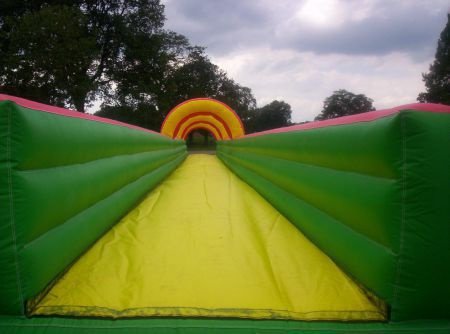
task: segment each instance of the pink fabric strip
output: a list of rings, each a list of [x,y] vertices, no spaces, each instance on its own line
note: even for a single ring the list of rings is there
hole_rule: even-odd
[[[349,116],[345,116],[328,120],[320,121],[285,127],[249,134],[241,138],[260,136],[261,135],[287,132],[301,130],[306,130],[331,126],[341,125],[362,122],[368,122],[397,113],[403,110],[413,110],[440,113],[450,113],[450,106],[439,104],[414,103],[383,110],[363,113]]]
[[[148,132],[155,134],[161,135],[160,133],[147,129],[117,121],[88,114],[83,113],[76,111],[59,107],[48,105],[17,97],[4,94],[0,94],[0,101],[8,100],[13,102],[23,107],[35,110],[56,114],[68,117],[84,119],[114,125],[125,127],[141,131]]]

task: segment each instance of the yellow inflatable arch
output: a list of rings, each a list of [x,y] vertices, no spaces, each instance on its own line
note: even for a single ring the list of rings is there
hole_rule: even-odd
[[[161,129],[161,133],[169,137],[176,139],[186,139],[191,132],[198,129],[203,129],[208,131],[218,140],[231,139],[240,137],[244,135],[244,128],[242,123],[236,112],[227,105],[219,101],[209,98],[194,98],[186,101],[178,105],[169,112],[164,121]]]

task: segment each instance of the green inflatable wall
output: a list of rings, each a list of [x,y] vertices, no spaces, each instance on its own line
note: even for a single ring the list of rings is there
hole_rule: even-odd
[[[450,333],[450,107],[434,105],[419,105],[390,112],[376,112],[348,118],[344,121],[321,122],[322,126],[297,126],[218,143],[218,155],[227,166],[259,192],[348,273],[367,288],[388,302],[390,309],[390,322],[368,323],[311,322],[278,320],[163,318],[133,319],[109,319],[49,317],[26,318],[25,302],[40,293],[106,231],[139,202],[141,198],[176,168],[186,156],[185,144],[142,129],[98,118],[0,95],[0,333],[293,333]]]
[[[157,134],[99,121],[26,108],[12,101],[0,101],[0,199],[0,314],[25,314],[25,301],[38,294],[58,275],[106,231],[139,202],[141,198],[178,166],[187,154],[184,141],[176,141]]]
[[[391,305],[391,320],[432,319],[450,319],[450,113],[403,110],[373,120],[302,130],[271,133],[229,141],[218,141],[218,155],[227,166],[259,192],[348,273]]]

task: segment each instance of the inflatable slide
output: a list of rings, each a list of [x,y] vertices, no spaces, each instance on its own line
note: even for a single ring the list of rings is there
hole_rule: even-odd
[[[0,94],[0,333],[274,333],[332,333],[353,332],[450,333],[450,107],[436,104],[416,104],[247,135],[237,114],[225,104],[211,99],[193,99],[179,105],[168,114],[159,133],[110,120]],[[187,154],[184,139],[196,129],[207,129],[217,140],[217,154]]]

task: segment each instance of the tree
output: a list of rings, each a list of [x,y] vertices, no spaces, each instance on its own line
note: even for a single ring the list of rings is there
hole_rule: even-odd
[[[256,100],[253,95],[250,88],[240,85],[230,78],[224,77],[221,82],[219,93],[214,97],[230,106],[238,115],[242,121],[245,128],[247,132],[250,125],[251,121],[255,114],[256,110]]]
[[[103,101],[99,115],[121,120],[152,129],[158,130],[167,112],[177,104],[189,98],[204,96],[215,98],[228,104],[246,121],[256,106],[256,102],[249,88],[238,85],[207,58],[202,47],[192,47],[184,36],[163,29],[164,21],[164,7],[159,0],[34,0],[0,1],[0,91],[45,103],[74,108],[82,112],[95,101]]]
[[[74,107],[80,111],[84,111],[87,104],[100,96],[110,94],[114,86],[123,78],[122,74],[127,71],[127,66],[134,61],[130,59],[137,44],[141,50],[146,47],[155,52],[147,54],[147,62],[153,57],[159,61],[161,56],[160,49],[155,51],[154,39],[167,40],[163,36],[168,34],[162,30],[164,20],[163,7],[158,0],[144,0],[124,1],[120,0],[38,1],[23,1],[0,3],[0,66],[1,70],[0,83],[2,91],[23,96],[42,102]]]
[[[178,104],[188,99],[200,97],[208,97],[216,99],[230,106],[241,118],[245,126],[249,115],[256,107],[256,101],[250,89],[240,85],[226,75],[227,74],[216,65],[212,63],[204,52],[204,49],[199,47],[191,47],[188,55],[172,72],[167,78],[165,85],[165,89],[160,100],[159,106],[161,110],[167,112]]]
[[[178,63],[173,67],[166,77],[163,83],[163,88],[159,97],[159,107],[163,110],[168,111],[180,103],[188,99],[200,97],[213,97],[217,96],[220,88],[220,83],[227,75],[212,63],[204,52],[204,48],[198,47],[189,47],[186,51],[186,55],[180,58]]]
[[[166,50],[164,54],[172,54],[171,60],[166,63],[171,65],[165,67],[161,64],[159,73],[151,75],[141,76],[145,71],[141,65],[136,66],[135,62],[127,66],[127,70],[123,75],[126,80],[120,80],[113,94],[106,99],[97,115],[131,123],[159,131],[163,120],[167,113],[178,104],[190,98],[205,97],[211,97],[230,105],[242,119],[246,128],[246,120],[256,107],[256,102],[249,88],[241,86],[228,77],[225,72],[212,63],[204,52],[204,48],[190,46],[185,42],[179,42],[173,45],[184,45],[172,53]],[[152,115],[152,119],[142,116],[140,112]],[[133,114],[128,110],[140,110]],[[139,64],[145,63],[145,58]],[[164,45],[171,45],[169,42]]]
[[[441,103],[450,105],[450,14],[447,13],[448,21],[443,31],[442,31],[439,39],[434,61],[430,66],[429,73],[423,73],[422,75],[426,88],[426,92],[420,93],[417,99],[421,102]]]
[[[267,130],[286,126],[291,125],[291,114],[292,112],[291,107],[287,102],[275,100],[270,103],[266,105],[261,108],[255,110],[255,111],[250,119],[249,124],[247,131],[249,133],[263,131]]]
[[[6,38],[3,30],[3,37],[8,41],[2,40],[2,52],[0,85],[3,85],[3,91],[44,102],[62,105],[66,102],[83,110],[85,105],[79,102],[88,94],[84,91],[91,91],[93,84],[92,80],[87,80],[87,71],[95,56],[95,39],[88,33],[87,22],[79,9],[63,6],[42,7],[38,12],[26,12],[11,28]],[[6,17],[6,21],[11,23],[11,19]]]
[[[343,89],[332,92],[334,93],[325,99],[323,109],[319,115],[314,120],[321,120],[330,119],[343,116],[357,114],[375,110],[372,104],[373,100],[367,97],[363,94],[354,94]]]
[[[164,118],[163,118],[161,113],[153,106],[149,104],[142,103],[134,106],[125,105],[123,106],[103,106],[100,111],[96,112],[95,115],[102,117],[108,118],[135,125],[145,128],[153,130],[159,132]]]
[[[228,77],[227,74],[216,65],[212,63],[204,52],[204,48],[198,47],[193,47],[188,49],[189,52],[187,56],[172,72],[167,78],[165,86],[164,96],[159,105],[161,109],[168,110],[175,106],[179,103],[191,98],[202,97],[208,97],[217,99],[233,108],[244,121],[250,111],[256,109],[256,101],[251,92],[250,88],[241,86]]]

